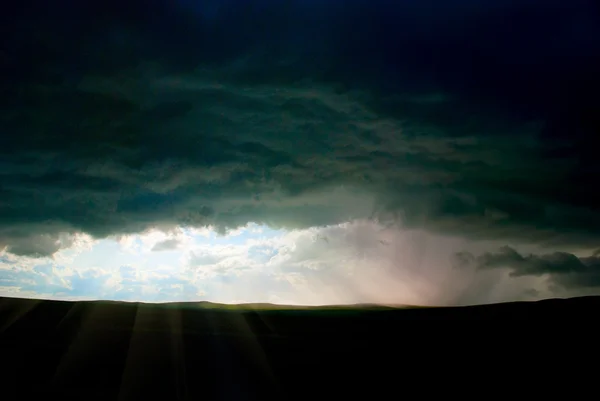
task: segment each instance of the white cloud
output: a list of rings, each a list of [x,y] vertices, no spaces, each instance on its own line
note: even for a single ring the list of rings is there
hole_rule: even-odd
[[[206,232],[177,228],[149,230],[138,235],[95,241],[85,238],[75,241],[72,249],[58,252],[50,263],[42,266],[39,260],[4,253],[0,253],[0,286],[5,286],[4,294],[20,292],[41,293],[63,299],[96,298],[153,301],[207,300],[217,302],[279,302],[297,304],[372,303],[403,304],[460,304],[522,299],[549,294],[544,278],[513,278],[505,271],[480,271],[453,268],[451,256],[458,250],[464,249],[479,252],[496,249],[497,243],[437,236],[420,231],[384,226],[373,221],[360,220],[341,224],[284,232],[261,226],[251,225],[231,236],[221,236],[210,230]],[[163,241],[176,241],[178,246],[158,253],[151,250]],[[522,252],[536,252],[522,247]]]

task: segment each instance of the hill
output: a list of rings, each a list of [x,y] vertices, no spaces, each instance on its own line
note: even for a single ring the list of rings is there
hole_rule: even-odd
[[[2,369],[3,399],[20,399],[32,397],[57,397],[61,399],[158,399],[263,400],[268,399],[345,398],[364,393],[374,399],[386,397],[390,392],[447,391],[446,384],[467,378],[483,383],[498,377],[495,372],[507,372],[502,364],[510,363],[510,374],[539,372],[545,360],[554,363],[560,358],[576,355],[594,358],[597,331],[594,318],[600,309],[600,297],[581,298],[449,308],[398,308],[363,305],[328,307],[301,307],[254,304],[236,306],[204,303],[147,304],[98,301],[70,302],[0,298],[0,352]],[[431,379],[436,386],[421,383]],[[529,369],[535,360],[536,370]]]

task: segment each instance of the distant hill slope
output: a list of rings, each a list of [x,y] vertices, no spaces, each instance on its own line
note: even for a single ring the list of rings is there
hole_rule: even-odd
[[[287,400],[368,398],[374,400],[387,399],[394,394],[423,394],[436,398],[462,394],[464,388],[488,388],[522,394],[524,386],[531,386],[539,396],[538,374],[555,394],[555,384],[577,383],[569,392],[571,397],[584,381],[586,361],[595,361],[600,356],[596,344],[600,335],[596,322],[600,306],[600,297],[578,298],[451,308],[397,308],[362,305],[311,308],[262,304],[230,305],[203,303],[150,304],[100,301],[70,302],[0,298],[0,359],[2,399],[125,400],[155,399],[164,400]]]
[[[521,313],[519,308],[535,314],[542,313],[549,308],[557,308],[562,311],[567,309],[576,310],[582,307],[600,306],[600,296],[585,296],[570,298],[553,298],[536,301],[529,301],[507,302],[477,305],[453,306],[438,306],[378,304],[372,303],[321,305],[293,305],[266,303],[251,303],[229,304],[205,301],[189,302],[162,302],[158,303],[105,300],[87,300],[75,301],[53,300],[7,297],[0,297],[0,312],[16,308],[32,308],[36,305],[75,306],[101,308],[105,307],[112,308],[119,306],[130,309],[133,305],[142,308],[169,309],[177,309],[234,312],[245,313],[250,312],[265,313],[274,312],[301,311],[315,313],[326,311],[343,311],[364,312],[373,311],[402,312],[413,317],[430,315],[445,316],[469,314],[473,313],[484,316],[488,310],[504,314],[517,316]]]

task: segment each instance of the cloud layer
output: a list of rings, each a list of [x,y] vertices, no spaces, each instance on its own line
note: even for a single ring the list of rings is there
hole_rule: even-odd
[[[594,179],[600,172],[596,150],[600,57],[600,14],[592,1],[420,1],[207,1],[61,2],[29,1],[6,10],[0,24],[12,33],[2,35],[1,61],[3,70],[0,126],[0,247],[13,255],[45,257],[72,246],[75,237],[87,234],[97,238],[143,232],[149,228],[202,227],[210,225],[223,232],[253,222],[277,228],[297,229],[340,224],[357,219],[369,219],[385,225],[460,237],[526,243],[567,251],[597,248],[600,234],[600,200]],[[168,251],[180,246],[174,239],[154,245],[154,251]]]
[[[547,276],[553,285],[569,289],[578,289],[585,288],[592,289],[600,287],[600,250],[589,256],[578,256],[565,252],[555,252],[543,254],[534,254],[524,255],[509,246],[505,246],[494,252],[487,252],[476,257],[469,253],[463,252],[455,255],[460,266],[474,266],[478,269],[509,269],[512,277],[534,276]]]
[[[390,304],[437,305],[471,304],[530,299],[559,294],[544,277],[514,276],[506,269],[475,269],[467,266],[457,269],[450,258],[454,250],[466,246],[480,252],[493,252],[499,243],[475,242],[429,234],[423,231],[399,230],[363,220],[327,226],[288,231],[277,231],[254,225],[240,229],[235,235],[220,236],[213,230],[175,230],[169,233],[155,230],[123,237],[87,242],[81,240],[70,249],[58,251],[52,259],[33,259],[8,253],[0,254],[0,295],[60,299],[103,299],[137,301],[160,301],[267,302],[294,304],[386,303]],[[176,248],[166,244],[178,243]]]

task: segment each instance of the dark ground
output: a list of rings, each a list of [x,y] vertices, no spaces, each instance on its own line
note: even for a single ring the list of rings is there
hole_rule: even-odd
[[[597,381],[599,331],[596,323],[600,309],[600,296],[574,299],[455,308],[380,309],[367,307],[331,309],[234,309],[207,304],[147,304],[104,302],[63,302],[0,298],[0,369],[1,399],[162,400],[195,399],[220,400],[351,399],[389,399],[469,396],[498,398],[503,394],[538,396],[548,393],[578,399],[578,392]]]

